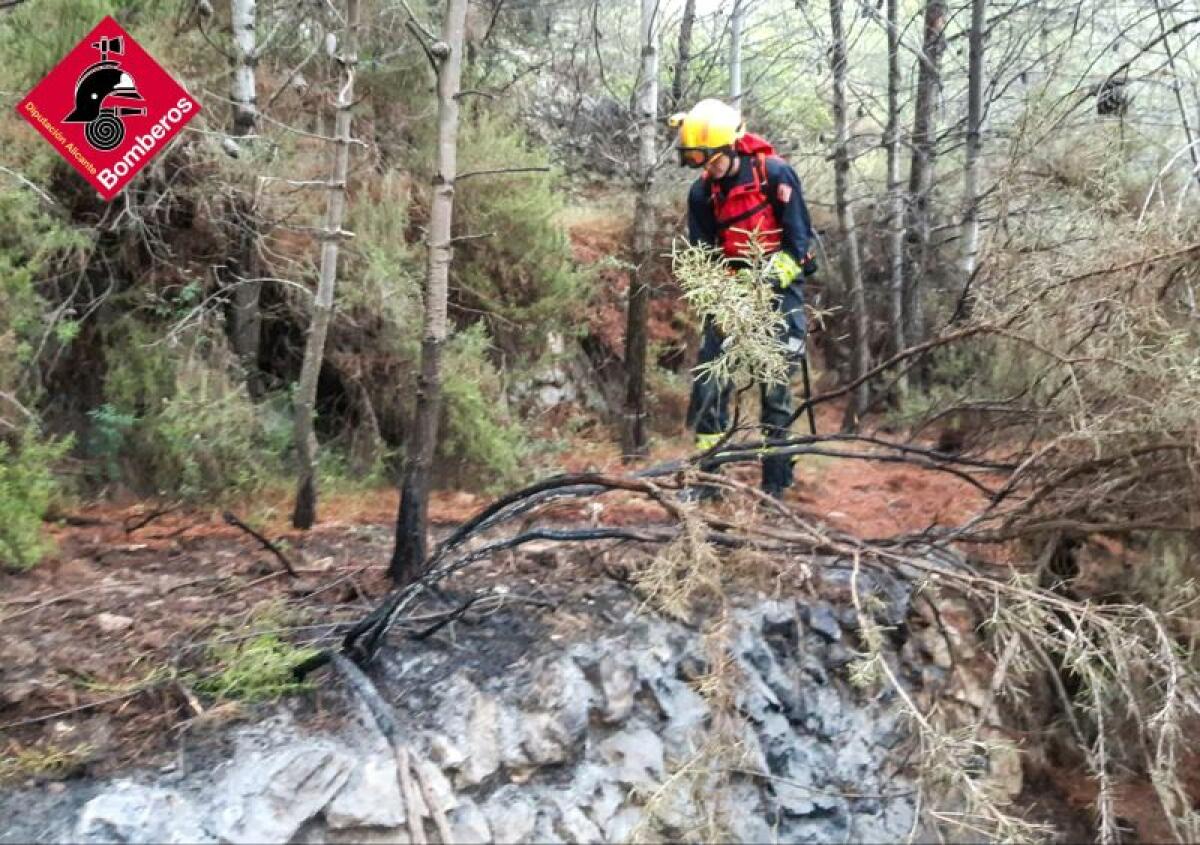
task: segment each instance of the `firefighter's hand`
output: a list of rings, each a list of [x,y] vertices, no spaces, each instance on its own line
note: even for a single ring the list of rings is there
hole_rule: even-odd
[[[809,278],[818,272],[819,266],[815,258],[812,253],[807,253],[804,258],[801,264],[803,278]]]
[[[802,268],[791,255],[781,249],[771,256],[767,277],[778,292],[786,289],[800,277]]]

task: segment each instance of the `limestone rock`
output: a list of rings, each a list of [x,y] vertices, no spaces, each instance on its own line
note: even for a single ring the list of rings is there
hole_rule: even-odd
[[[500,707],[495,698],[476,689],[470,703],[470,712],[464,738],[464,761],[458,775],[457,781],[460,787],[478,784],[499,769],[501,758],[500,741],[498,731]]]
[[[448,814],[448,822],[450,826],[453,842],[459,845],[479,845],[492,842],[492,835],[491,828],[486,817],[474,801],[468,798],[459,799],[457,807]]]
[[[405,822],[404,804],[400,793],[395,756],[387,749],[386,753],[369,755],[353,768],[343,786],[324,809],[325,820],[331,829],[363,827],[397,827]]]
[[[322,811],[347,782],[351,768],[351,760],[330,744],[320,741],[302,741],[271,751],[254,751],[244,754],[235,762],[227,765],[221,776],[215,778],[211,792],[213,804],[209,811],[214,830],[222,840],[234,843],[284,842],[290,839],[304,823]]]
[[[75,828],[74,837],[79,842],[162,843],[217,842],[216,837],[203,827],[197,807],[175,791],[152,786],[144,786],[128,781],[119,781],[112,787],[89,801],[83,808]]]
[[[573,843],[601,843],[605,841],[603,835],[599,829],[579,808],[569,805],[559,804],[559,817],[555,824],[556,832],[560,834],[563,841]]]
[[[629,786],[650,786],[660,782],[664,773],[664,752],[662,740],[647,728],[637,728],[616,733],[600,744],[597,750],[597,756],[610,767],[614,779]]]
[[[435,733],[428,739],[429,751],[432,762],[444,769],[459,769],[467,759],[466,753],[456,744],[443,734]]]
[[[598,668],[600,686],[604,701],[600,712],[601,720],[611,724],[621,722],[628,718],[633,709],[638,683],[636,675],[631,666],[613,655],[605,655],[600,661]]]
[[[483,807],[483,813],[489,823],[494,840],[498,843],[514,843],[526,841],[533,832],[537,817],[535,806],[529,798],[525,796],[520,788],[510,784],[494,792]]]
[[[609,821],[604,829],[604,836],[608,842],[631,842],[633,832],[641,825],[644,814],[640,809],[627,806],[618,811]]]

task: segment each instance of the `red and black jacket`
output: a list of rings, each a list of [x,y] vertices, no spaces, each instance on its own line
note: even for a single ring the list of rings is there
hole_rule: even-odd
[[[694,243],[705,243],[721,249],[728,258],[736,260],[747,257],[752,233],[757,232],[758,242],[768,255],[783,248],[800,264],[812,248],[813,232],[798,177],[790,166],[776,155],[771,145],[760,137],[747,133],[734,145],[741,162],[737,173],[713,182],[702,176],[693,185],[689,195],[689,239]]]

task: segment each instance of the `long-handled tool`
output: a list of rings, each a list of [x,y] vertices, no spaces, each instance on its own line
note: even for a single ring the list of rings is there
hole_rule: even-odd
[[[812,397],[810,375],[807,358],[806,354],[800,357],[800,361],[803,379],[805,405],[811,434],[815,436],[817,433],[815,421],[815,416],[811,402]]]

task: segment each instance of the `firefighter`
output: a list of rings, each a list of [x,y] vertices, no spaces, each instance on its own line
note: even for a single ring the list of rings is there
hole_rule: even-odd
[[[746,132],[739,112],[719,100],[706,99],[670,120],[679,129],[677,147],[681,165],[701,170],[688,195],[688,241],[720,250],[732,265],[746,264],[753,238],[768,258],[767,282],[775,288],[776,304],[785,317],[788,349],[795,363],[805,355],[805,321],[802,286],[804,278],[817,270],[811,251],[815,238],[799,180],[795,172],[764,139]],[[697,376],[693,382],[687,418],[688,426],[696,432],[696,448],[703,451],[715,446],[729,426],[729,402],[732,385]],[[786,439],[793,412],[790,384],[762,385],[760,422],[767,441]],[[766,453],[762,460],[762,489],[778,499],[793,482],[793,458]],[[719,355],[724,339],[707,317],[703,327],[699,361],[704,364]],[[705,499],[715,493],[712,487],[700,487],[695,495]]]

